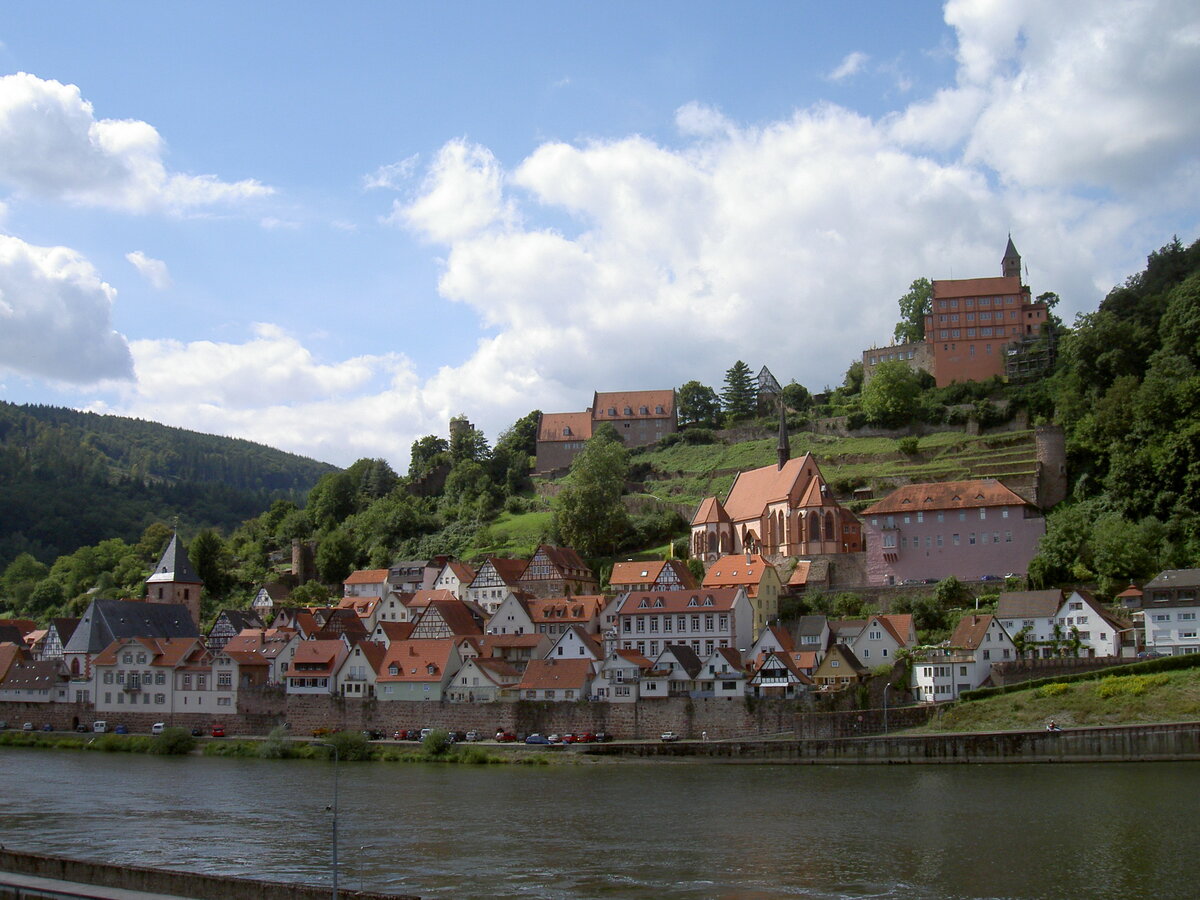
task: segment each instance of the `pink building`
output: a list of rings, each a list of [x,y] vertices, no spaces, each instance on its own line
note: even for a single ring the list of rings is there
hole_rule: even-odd
[[[977,580],[983,577],[1025,573],[1045,529],[1045,520],[1034,506],[993,478],[973,481],[907,485],[862,512],[866,529],[868,582],[885,585],[955,576],[962,580]]]

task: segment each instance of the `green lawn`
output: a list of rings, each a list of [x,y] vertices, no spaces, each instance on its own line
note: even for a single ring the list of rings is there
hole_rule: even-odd
[[[515,515],[504,512],[496,520],[480,530],[473,545],[463,554],[464,558],[472,559],[490,555],[509,557],[530,557],[549,532],[552,516],[551,511],[535,511]]]
[[[1039,729],[1052,719],[1061,727],[1161,723],[1200,719],[1200,670],[1188,669],[1142,675],[1111,676],[1096,680],[1065,684],[1055,683],[1036,688],[954,705],[927,725],[910,730],[911,733],[971,732]]]

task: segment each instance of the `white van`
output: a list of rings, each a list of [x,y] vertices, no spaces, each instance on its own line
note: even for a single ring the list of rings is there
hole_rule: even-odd
[[[107,725],[106,721],[94,721],[92,729],[94,733],[107,733]]]
[[[160,735],[164,732],[165,728],[165,723],[159,722],[153,724],[151,730],[152,735]]]

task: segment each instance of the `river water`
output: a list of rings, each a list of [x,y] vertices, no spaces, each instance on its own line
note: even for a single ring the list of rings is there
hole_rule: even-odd
[[[1200,763],[1142,764],[839,767],[636,764],[535,767],[342,764],[338,770],[341,886],[459,898],[906,898],[1191,898],[1200,896],[1197,859]],[[332,763],[157,757],[3,748],[0,752],[0,841],[11,849],[63,854],[119,863],[329,884],[330,878]]]

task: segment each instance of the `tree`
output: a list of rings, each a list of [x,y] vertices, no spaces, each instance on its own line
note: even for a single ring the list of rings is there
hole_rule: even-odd
[[[326,535],[320,542],[316,555],[315,562],[318,575],[325,584],[334,584],[342,582],[350,573],[354,566],[356,558],[356,549],[352,540],[343,530],[335,529]]]
[[[413,442],[411,446],[410,455],[409,478],[414,479],[421,478],[437,465],[449,451],[449,445],[446,440],[435,435],[427,435]]]
[[[912,282],[908,291],[898,301],[901,317],[894,330],[894,338],[899,343],[911,343],[925,340],[925,316],[932,312],[932,301],[933,284],[928,278],[920,277]]]
[[[873,376],[863,389],[861,402],[863,412],[871,424],[887,427],[898,427],[910,422],[916,412],[920,389],[916,374],[902,361],[892,360],[879,363]]]
[[[188,550],[188,556],[198,576],[204,583],[205,590],[213,597],[222,597],[228,588],[228,572],[231,561],[228,557],[225,541],[212,529],[206,529],[197,534]]]
[[[846,396],[852,396],[860,393],[863,389],[864,377],[863,363],[860,359],[852,362],[846,371],[842,385],[840,389]]]
[[[701,427],[716,428],[719,424],[721,406],[720,399],[714,390],[710,387],[703,385],[698,381],[692,380],[681,386],[677,392],[677,406],[679,427]]]
[[[807,412],[813,406],[813,397],[807,388],[793,380],[782,389],[782,399],[786,407],[797,412]]]
[[[355,511],[356,491],[353,480],[347,472],[341,471],[323,476],[309,493],[307,507],[310,518],[320,528],[331,527],[341,522]]]
[[[480,462],[486,461],[490,454],[490,450],[485,436],[480,430],[469,424],[463,416],[451,420],[451,428],[450,453],[455,463],[465,460]],[[463,427],[455,423],[462,423]]]
[[[737,360],[731,368],[727,370],[724,383],[725,387],[721,395],[723,409],[729,422],[753,415],[757,401],[757,387],[747,364],[741,360]]]
[[[563,541],[585,556],[593,556],[605,549],[612,551],[628,527],[628,516],[620,500],[629,468],[628,452],[619,441],[598,434],[588,441],[583,451],[572,463],[568,480],[553,502],[554,524]]]

